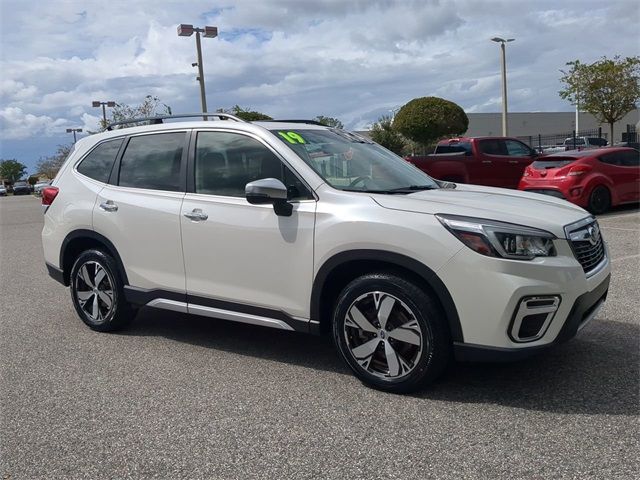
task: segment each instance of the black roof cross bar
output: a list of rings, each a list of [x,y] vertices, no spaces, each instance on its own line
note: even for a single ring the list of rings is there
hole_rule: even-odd
[[[311,124],[311,125],[328,126],[324,124],[315,120],[293,119],[285,119],[281,120],[279,119],[275,119],[273,120],[258,120],[258,122],[273,122],[290,123]]]
[[[238,122],[245,122],[244,120],[234,115],[220,112],[214,113],[195,113],[171,115],[137,118],[115,122],[108,124],[106,129],[110,132],[115,126],[143,122],[149,122],[150,125],[157,124],[163,124],[166,119],[205,117],[216,117],[222,120],[232,120]]]

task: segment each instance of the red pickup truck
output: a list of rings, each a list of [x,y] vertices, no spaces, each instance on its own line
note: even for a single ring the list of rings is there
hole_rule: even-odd
[[[511,188],[517,188],[525,168],[536,159],[538,153],[524,143],[514,138],[504,137],[460,137],[440,141],[437,145],[434,154],[423,156],[410,156],[404,158],[434,178],[454,182]]]

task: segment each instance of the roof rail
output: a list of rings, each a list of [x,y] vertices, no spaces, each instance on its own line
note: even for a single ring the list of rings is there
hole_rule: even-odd
[[[310,124],[315,125],[324,126],[328,126],[322,123],[314,120],[294,119],[285,119],[281,120],[277,119],[273,119],[271,120],[259,120],[256,122],[271,122],[292,123]]]
[[[149,122],[150,125],[157,124],[163,124],[165,119],[204,117],[216,117],[222,120],[233,120],[233,121],[246,123],[244,120],[234,115],[220,112],[214,113],[195,113],[171,115],[137,118],[115,122],[108,124],[106,130],[110,131],[115,126],[143,122]]]

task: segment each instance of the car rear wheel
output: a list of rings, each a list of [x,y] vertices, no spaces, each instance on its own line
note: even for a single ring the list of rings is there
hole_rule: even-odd
[[[611,196],[609,191],[607,187],[600,185],[594,188],[590,195],[589,200],[589,209],[592,213],[596,214],[600,214],[605,212],[610,209],[611,203]]]
[[[340,295],[334,312],[333,323],[333,339],[339,352],[358,378],[369,386],[390,392],[405,393],[422,388],[439,376],[449,362],[451,349],[449,331],[442,312],[434,298],[415,284],[395,275],[379,273],[359,277],[346,286]]]
[[[88,250],[79,255],[72,268],[70,278],[71,295],[74,306],[82,321],[93,330],[105,332],[117,330],[125,326],[135,316],[135,312],[125,300],[123,289],[123,284],[118,273],[115,261],[111,256],[99,250]]]

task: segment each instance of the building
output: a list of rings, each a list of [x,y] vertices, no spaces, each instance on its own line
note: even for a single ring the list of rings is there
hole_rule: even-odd
[[[509,136],[522,137],[530,137],[557,135],[571,133],[575,128],[575,112],[514,112],[508,114],[508,120]],[[502,113],[467,113],[469,120],[469,127],[465,135],[470,136],[483,136],[502,135],[501,118]],[[636,131],[640,131],[640,109],[635,109],[614,125],[614,143],[624,140],[622,134],[626,133],[628,124]],[[601,127],[603,136],[609,140],[609,125],[599,123],[594,116],[588,113],[579,113],[579,131],[587,130],[592,131]]]

